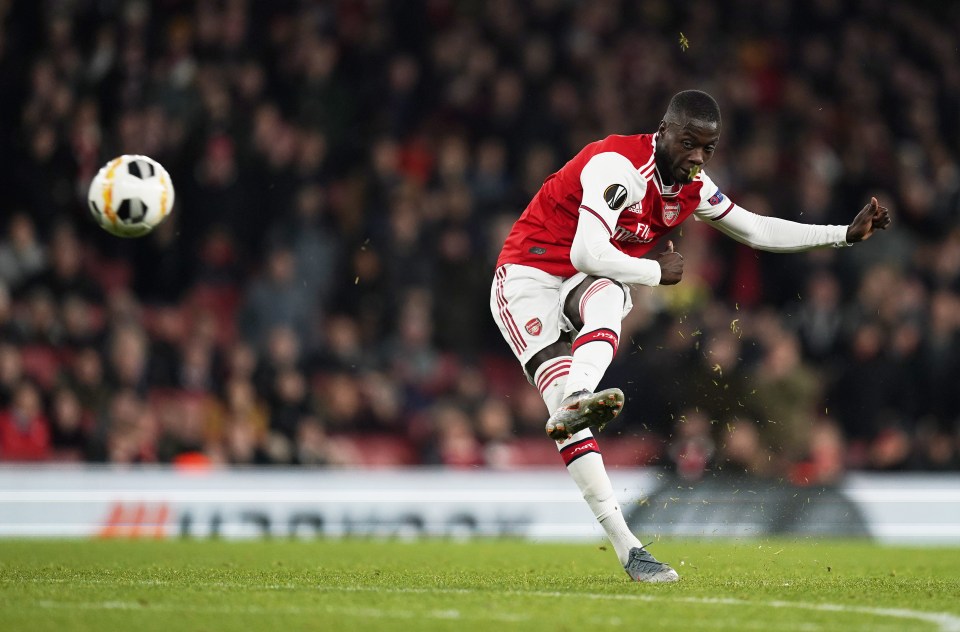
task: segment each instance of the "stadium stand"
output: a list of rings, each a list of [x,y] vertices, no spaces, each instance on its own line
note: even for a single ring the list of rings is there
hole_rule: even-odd
[[[803,222],[846,223],[873,192],[892,210],[897,226],[859,249],[784,257],[745,249],[691,221],[674,238],[687,260],[684,282],[675,288],[638,289],[608,381],[624,388],[629,402],[621,426],[599,437],[608,463],[619,466],[661,463],[692,479],[717,466],[802,482],[831,482],[846,469],[960,469],[960,167],[955,139],[960,138],[960,5],[900,1],[679,3],[540,1],[268,2],[159,2],[0,2],[0,381],[0,460],[66,460],[374,467],[421,464],[455,467],[556,466],[560,461],[543,433],[544,410],[500,339],[486,308],[493,263],[506,230],[543,179],[584,143],[609,134],[652,132],[671,93],[691,86],[711,91],[723,108],[724,132],[710,173],[732,199],[753,210]],[[85,189],[101,163],[120,153],[146,153],[168,167],[178,192],[174,215],[149,237],[117,240],[95,227],[84,210]]]

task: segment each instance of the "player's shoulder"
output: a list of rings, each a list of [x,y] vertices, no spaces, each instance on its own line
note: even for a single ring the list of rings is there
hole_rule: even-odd
[[[694,179],[687,187],[691,193],[696,193],[701,199],[705,200],[718,193],[719,189],[712,179],[705,171],[701,170]]]
[[[591,144],[592,154],[609,153],[614,153],[624,156],[636,169],[640,169],[652,160],[654,152],[654,139],[652,134],[638,134],[636,135],[612,135]]]
[[[654,161],[654,148],[652,135],[637,135],[631,136],[613,135],[587,145],[571,163],[576,164],[581,177],[601,175],[605,178],[614,177],[624,178],[628,180],[648,178],[653,169]]]
[[[705,172],[701,171],[690,184],[684,187],[689,203],[696,204],[698,219],[709,219],[716,220],[722,218],[735,205],[721,190],[717,184]]]
[[[712,178],[709,176],[705,170],[701,169],[694,178],[694,182],[700,183],[704,188],[708,188],[714,186]]]
[[[659,174],[654,173],[654,179],[657,184],[658,189],[666,196],[672,197],[676,196],[684,204],[691,204],[695,206],[700,206],[711,196],[716,187],[708,175],[701,170],[693,179],[692,181],[685,184],[676,192],[675,185],[669,190],[660,182]]]

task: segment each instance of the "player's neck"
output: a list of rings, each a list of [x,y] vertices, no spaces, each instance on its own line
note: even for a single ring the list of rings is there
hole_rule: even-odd
[[[677,184],[673,178],[669,166],[665,166],[661,164],[661,161],[658,156],[655,161],[657,176],[661,184],[665,187],[673,187]]]
[[[663,185],[668,187],[676,185],[669,164],[669,163],[656,147],[654,153],[655,161],[655,166],[659,180]]]

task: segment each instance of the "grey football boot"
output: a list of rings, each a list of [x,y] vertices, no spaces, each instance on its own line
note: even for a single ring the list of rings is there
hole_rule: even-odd
[[[644,548],[639,547],[631,549],[627,563],[624,565],[624,569],[633,581],[648,583],[669,583],[679,581],[679,574],[670,566],[657,560]]]
[[[561,441],[586,428],[593,426],[602,429],[605,424],[612,420],[621,412],[625,400],[623,392],[617,388],[612,388],[595,393],[585,390],[572,394],[563,400],[560,406],[550,417],[546,425],[546,434],[556,441]]]

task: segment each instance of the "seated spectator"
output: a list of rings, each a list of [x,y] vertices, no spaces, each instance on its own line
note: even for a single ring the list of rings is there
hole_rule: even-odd
[[[512,462],[509,444],[514,437],[513,426],[513,420],[509,407],[504,400],[493,398],[488,398],[480,404],[476,414],[478,430],[478,437],[482,444],[483,458],[486,465],[495,468],[509,467]]]
[[[208,341],[198,336],[193,336],[184,342],[180,351],[179,365],[176,374],[176,383],[177,387],[192,393],[213,393],[219,390],[217,381],[218,375],[218,360],[215,347]]]
[[[769,475],[773,469],[772,459],[769,452],[761,443],[761,436],[757,423],[751,420],[737,417],[733,417],[721,426],[721,434],[718,444],[718,470],[727,475],[741,475],[746,474],[763,477]]]
[[[97,344],[102,333],[101,324],[95,313],[94,307],[89,301],[78,295],[67,295],[60,307],[60,321],[62,325],[62,344],[65,349],[72,351],[90,345]]]
[[[115,389],[129,388],[134,389],[139,395],[145,395],[148,387],[148,339],[143,329],[138,325],[130,323],[119,326],[112,331],[110,336],[107,369],[110,383]]]
[[[312,358],[311,363],[317,370],[326,371],[373,368],[376,364],[374,354],[369,345],[365,345],[361,337],[361,327],[356,319],[346,314],[335,314],[328,317],[324,323],[323,343],[317,354]]]
[[[318,412],[325,418],[329,431],[340,433],[353,433],[368,430],[368,419],[364,414],[364,400],[360,382],[357,377],[348,372],[337,372],[324,377],[319,383],[314,385],[314,398],[317,403]]]
[[[281,434],[292,441],[295,437],[300,419],[309,412],[308,391],[306,380],[302,373],[294,369],[284,369],[276,375],[269,399],[270,405],[270,430]]]
[[[0,281],[13,291],[17,290],[24,282],[38,274],[46,267],[46,255],[43,245],[38,241],[33,222],[28,213],[21,211],[12,213],[8,222],[6,236],[0,243]]]
[[[0,461],[41,461],[49,459],[52,455],[49,422],[43,411],[40,391],[37,385],[28,380],[23,380],[15,387],[11,404],[0,411]]]
[[[103,360],[96,348],[91,346],[85,346],[74,353],[69,363],[67,372],[63,378],[63,383],[76,393],[81,406],[85,413],[91,415],[96,419],[100,417],[107,406],[111,393],[111,387],[105,380]]]
[[[99,447],[101,459],[114,464],[149,463],[157,462],[157,422],[152,412],[147,408],[146,403],[135,390],[127,388],[115,392],[110,399],[99,426],[105,429],[105,434]]]
[[[670,445],[667,450],[668,455],[681,479],[695,481],[701,479],[714,464],[714,457],[716,453],[716,445],[713,436],[713,429],[710,418],[697,408],[686,410],[680,414],[674,428]]]
[[[29,345],[58,346],[64,342],[65,332],[57,314],[59,310],[52,293],[44,287],[38,286],[31,290],[26,298],[26,317],[21,322],[20,340]]]
[[[68,460],[82,460],[86,457],[94,424],[92,416],[82,409],[78,395],[68,387],[58,387],[54,393],[50,409],[51,435],[51,443],[57,459]]]
[[[241,420],[251,423],[258,433],[266,432],[269,426],[269,409],[260,397],[250,380],[238,377],[228,380],[225,389],[225,417],[228,422]]]
[[[11,297],[8,286],[2,281],[0,281],[0,342],[13,342],[19,339],[17,328],[13,316],[13,307]]]
[[[242,419],[236,419],[229,422],[226,427],[223,453],[222,457],[226,463],[233,465],[262,465],[272,463],[267,450],[265,441],[266,433],[257,429],[252,422]]]
[[[36,273],[22,284],[22,291],[26,296],[33,289],[40,288],[51,293],[54,301],[58,304],[70,294],[76,294],[96,304],[103,303],[103,292],[94,279],[83,269],[83,250],[75,229],[70,222],[63,220],[55,226],[49,245],[50,258],[48,267]]]
[[[484,455],[482,447],[473,429],[470,417],[461,409],[449,402],[442,402],[432,407],[430,411],[434,431],[434,435],[423,456],[424,463],[441,465],[458,468],[474,467],[484,465]]]
[[[365,402],[365,415],[368,419],[369,429],[376,431],[383,431],[398,434],[405,433],[404,425],[405,399],[400,385],[390,379],[388,375],[379,371],[368,371],[360,374],[360,389]]]
[[[336,467],[355,466],[361,463],[361,456],[358,452],[355,443],[327,434],[325,426],[319,417],[312,415],[302,417],[297,427],[295,463],[299,465]]]
[[[13,344],[0,342],[0,408],[6,408],[12,405],[15,393],[24,376],[23,362],[20,348]]]
[[[296,261],[291,250],[284,245],[275,245],[268,254],[263,273],[248,286],[246,296],[239,316],[240,330],[243,336],[261,348],[266,347],[270,332],[279,327],[286,327],[293,330],[301,342],[309,340],[315,300],[312,295],[303,291],[303,281],[297,275]]]

